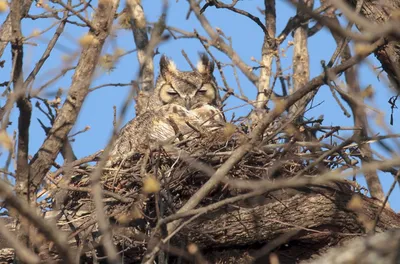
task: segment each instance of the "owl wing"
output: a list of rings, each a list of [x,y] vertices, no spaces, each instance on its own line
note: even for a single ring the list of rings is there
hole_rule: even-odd
[[[172,127],[165,122],[160,122],[160,117],[156,117],[157,112],[148,111],[138,116],[127,123],[120,131],[115,142],[108,161],[107,166],[110,166],[114,164],[135,152],[140,153],[144,152],[154,143],[154,139],[160,140],[164,140],[170,137],[175,133]],[[153,124],[159,124],[156,126]]]

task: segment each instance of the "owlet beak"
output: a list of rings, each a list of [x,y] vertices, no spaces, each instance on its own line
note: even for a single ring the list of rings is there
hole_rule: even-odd
[[[187,110],[190,110],[192,105],[191,104],[191,98],[188,96],[186,96],[185,99],[185,106]]]

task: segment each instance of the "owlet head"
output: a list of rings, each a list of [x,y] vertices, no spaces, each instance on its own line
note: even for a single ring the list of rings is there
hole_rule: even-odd
[[[179,71],[173,62],[163,55],[160,60],[160,75],[157,81],[156,89],[155,91],[162,104],[176,104],[186,107],[188,110],[198,108],[205,104],[217,106],[219,102],[219,95],[213,74],[214,64],[205,54],[202,54],[195,71]]]

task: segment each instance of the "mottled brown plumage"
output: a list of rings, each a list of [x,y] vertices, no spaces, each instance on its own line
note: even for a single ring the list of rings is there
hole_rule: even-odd
[[[221,104],[217,86],[213,75],[214,65],[206,55],[202,55],[197,67],[196,71],[180,71],[175,67],[174,63],[164,56],[160,60],[160,72],[153,95],[151,96],[146,110],[123,127],[110,154],[109,166],[123,159],[134,152],[144,153],[147,149],[172,142],[184,138],[188,138],[196,136],[200,133],[214,129],[221,125],[225,120],[223,114],[218,108]]]

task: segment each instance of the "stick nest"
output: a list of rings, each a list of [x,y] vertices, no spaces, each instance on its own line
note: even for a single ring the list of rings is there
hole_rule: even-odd
[[[167,146],[141,154],[135,153],[110,168],[105,168],[101,180],[105,210],[113,226],[133,227],[135,231],[131,234],[118,235],[114,234],[115,244],[121,245],[120,249],[130,251],[131,261],[139,261],[143,255],[146,245],[144,238],[151,235],[151,231],[155,226],[159,218],[174,214],[209,179],[213,171],[218,169],[244,141],[248,140],[248,126],[239,128],[229,125],[205,135],[200,135],[193,139],[181,141],[173,146]],[[95,167],[89,163],[84,163],[63,171],[52,181],[56,182],[58,178],[70,179],[69,184],[59,183],[57,188],[50,193],[49,197],[58,203],[58,216],[58,222],[69,235],[70,241],[88,255],[93,254],[86,247],[88,241],[94,244],[99,238],[89,234],[98,231],[94,204],[90,191],[91,184],[90,176]],[[247,180],[286,178],[291,178],[312,162],[309,149],[292,144],[296,141],[282,139],[282,135],[272,131],[266,131],[265,138],[271,138],[249,152],[230,170],[229,178]],[[203,200],[199,206],[204,206],[248,191],[233,189],[222,183]],[[318,174],[314,167],[304,173],[310,175]],[[334,161],[338,156],[325,158]]]

